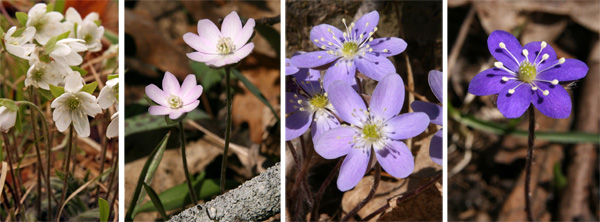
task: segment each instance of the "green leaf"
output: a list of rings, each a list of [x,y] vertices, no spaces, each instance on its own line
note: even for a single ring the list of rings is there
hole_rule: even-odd
[[[109,30],[105,29],[104,36],[105,37],[113,44],[118,44],[119,40],[118,35],[117,35]]]
[[[22,119],[23,115],[22,113],[24,112],[20,111],[23,109],[18,109],[15,123],[15,128],[17,132],[21,133],[22,131]]]
[[[149,184],[152,180],[157,167],[159,165],[166,147],[170,132],[165,135],[165,136],[162,140],[148,157],[141,172],[130,204],[125,217],[125,221],[133,221],[139,205],[144,198],[145,193],[141,191],[144,183]]]
[[[554,165],[553,173],[554,175],[554,186],[559,190],[561,190],[567,186],[568,180],[566,176],[563,173],[561,169],[561,165],[560,162],[556,162]]]
[[[17,37],[21,36],[25,29],[25,27],[23,27],[16,29],[16,31],[10,36],[13,37]]]
[[[271,47],[276,53],[277,54],[277,58],[280,58],[280,33],[271,26],[265,25],[260,23],[256,23],[255,29],[259,34],[265,38]]]
[[[223,68],[215,69],[209,67],[204,63],[196,62],[191,60],[190,65],[191,67],[196,76],[201,80],[200,83],[203,87],[204,92],[208,92],[215,85],[221,82],[224,77],[225,73],[225,71]]]
[[[59,35],[58,34],[57,41],[58,41],[66,38],[69,37],[70,33],[70,31],[68,31],[63,33]]]
[[[64,88],[59,86],[55,86],[51,84],[49,84],[51,94],[56,98],[65,93]]]
[[[111,80],[112,79],[120,77],[119,76],[119,74],[111,74],[113,75],[108,75],[107,78],[107,80]]]
[[[52,100],[54,98],[52,94],[49,90],[41,89],[42,88],[37,88],[39,94],[43,96],[44,98],[48,100]]]
[[[62,13],[64,9],[65,1],[66,0],[56,0],[55,2],[54,11]]]
[[[94,81],[94,82],[84,85],[82,89],[81,90],[81,91],[86,92],[90,94],[92,94],[95,90],[98,84],[98,82]]]
[[[249,91],[253,94],[270,109],[272,113],[277,119],[279,122],[279,116],[278,114],[271,105],[268,101],[256,86],[252,84],[249,80],[238,71],[237,70],[232,68],[231,70],[234,75],[244,84]]]
[[[49,54],[54,50],[56,43],[58,40],[58,36],[54,36],[50,38],[44,46],[44,54],[48,55]]]
[[[165,210],[161,201],[158,196],[158,195],[150,186],[145,183],[143,185],[146,191],[151,199],[151,201],[157,209],[165,221],[168,221],[169,219],[169,218],[166,214]]]
[[[46,13],[54,11],[54,4],[50,3],[48,3],[46,7],[47,7],[46,12]]]
[[[108,202],[102,198],[98,198],[98,203],[100,211],[99,218],[100,218],[100,222],[107,222],[109,217],[110,209]]]
[[[15,15],[18,21],[21,25],[23,27],[27,26],[26,25],[26,23],[28,19],[28,14],[23,12],[16,12]]]
[[[81,76],[85,76],[88,72],[85,70],[77,66],[71,66],[70,68],[74,71],[79,72]]]
[[[142,114],[138,115],[125,119],[125,136],[131,135],[137,133],[166,128],[173,127],[177,123],[171,124],[167,124],[164,120],[164,116],[154,116],[147,113]],[[206,113],[198,109],[196,109],[186,114],[188,118],[194,120],[206,119],[210,118]]]

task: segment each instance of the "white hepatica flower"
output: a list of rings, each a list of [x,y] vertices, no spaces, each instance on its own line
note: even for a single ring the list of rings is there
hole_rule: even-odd
[[[2,106],[0,106],[0,131],[4,132],[8,132],[15,124],[16,121],[17,111],[9,109],[9,108]]]
[[[96,102],[96,98],[92,95],[86,92],[81,91],[83,87],[82,78],[77,75],[69,75],[65,78],[66,81],[64,89],[66,91],[52,102],[51,107],[54,108],[53,117],[57,128],[60,132],[64,132],[68,127],[72,123],[79,136],[86,137],[90,136],[90,128],[88,119],[88,115],[93,117],[97,114],[101,113],[102,111]]]
[[[113,138],[118,136],[119,130],[119,120],[118,115],[119,117],[119,112],[117,112],[113,114],[111,118],[112,120],[109,124],[106,131],[106,137],[109,138]]]
[[[64,66],[52,61],[49,63],[45,63],[38,60],[33,59],[29,61],[33,62],[27,72],[27,77],[25,80],[25,86],[35,86],[33,87],[49,90],[49,84],[56,85],[62,84],[65,77],[71,70],[68,66]]]
[[[78,28],[77,34],[77,38],[84,40],[87,48],[90,52],[96,52],[101,50],[102,48],[101,38],[103,37],[104,31],[104,27],[100,26],[98,27],[95,23],[90,21],[84,20],[82,24]]]
[[[16,37],[12,37],[18,27],[13,26],[6,32],[4,37],[5,41],[6,50],[13,55],[17,56],[17,57],[25,59],[29,59],[31,54],[35,49],[35,44],[30,43],[32,40],[36,32],[35,28],[31,27],[26,28],[20,36]]]
[[[84,42],[83,40],[71,38],[68,38],[57,41],[55,46],[53,50],[49,52],[49,56],[53,59],[59,64],[67,66],[75,66],[80,65],[83,61],[83,59],[79,53],[87,50],[87,47],[83,44]]]
[[[98,98],[98,103],[100,107],[100,108],[105,109],[109,108],[110,106],[114,104],[118,104],[118,98],[117,98],[119,91],[119,80],[118,78],[114,78],[112,79],[107,81],[105,86],[100,92]]]
[[[35,36],[35,40],[42,45],[45,45],[46,43],[51,37],[56,36],[62,33],[62,23],[60,22],[63,18],[62,14],[58,12],[46,12],[47,8],[45,3],[38,3],[33,6],[28,13],[28,19],[26,23],[26,27],[34,27],[36,30]]]

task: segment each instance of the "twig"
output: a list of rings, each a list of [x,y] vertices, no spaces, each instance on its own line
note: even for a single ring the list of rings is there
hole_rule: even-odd
[[[332,180],[333,180],[334,176],[338,173],[341,166],[343,162],[344,158],[340,158],[340,159],[336,165],[325,180],[318,191],[316,195],[315,202],[312,210],[311,217],[310,221],[317,221],[319,213],[318,214],[319,208],[319,206],[323,195],[326,189],[329,185]]]
[[[530,188],[531,172],[533,157],[533,149],[535,137],[535,110],[533,106],[529,106],[528,110],[529,114],[529,127],[528,148],[526,161],[525,196],[525,209],[527,216],[528,221],[534,221],[531,207],[530,192]]]
[[[470,25],[472,22],[474,18],[475,13],[475,9],[472,5],[464,21],[461,26],[460,30],[454,45],[448,58],[448,69],[449,71],[447,73],[449,79],[451,77],[452,71],[464,42],[468,33]]]

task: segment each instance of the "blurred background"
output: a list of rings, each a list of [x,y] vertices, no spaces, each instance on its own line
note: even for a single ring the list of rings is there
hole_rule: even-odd
[[[494,59],[488,51],[487,38],[492,31],[501,29],[511,32],[524,44],[535,41],[545,41],[556,50],[558,57],[579,59],[588,65],[589,71],[585,78],[565,86],[572,96],[573,109],[568,119],[552,119],[536,111],[536,136],[532,174],[532,207],[534,219],[541,221],[592,221],[600,219],[599,192],[598,133],[600,104],[599,71],[600,48],[599,41],[600,19],[599,15],[600,1],[486,1],[448,0],[449,75],[448,129],[448,176],[448,219],[466,221],[526,221],[524,198],[524,174],[527,145],[527,118],[505,119],[496,107],[496,96],[473,96],[467,92],[469,82],[478,73],[493,66]]]
[[[168,1],[159,1],[125,1],[125,8],[125,84],[125,163],[125,202],[128,209],[141,170],[148,156],[166,134],[171,131],[166,150],[151,185],[159,194],[178,185],[186,186],[181,163],[181,154],[177,127],[167,125],[163,116],[152,116],[147,113],[149,103],[144,99],[146,86],[152,83],[161,86],[165,71],[171,72],[182,82],[184,77],[191,73],[195,74],[198,81],[204,88],[198,108],[188,114],[184,126],[188,144],[186,148],[189,168],[193,180],[203,178],[203,184],[199,193],[203,201],[211,200],[218,192],[219,177],[224,139],[226,107],[225,98],[224,69],[215,70],[187,58],[186,53],[194,51],[183,40],[182,35],[188,32],[198,33],[197,22],[201,19],[210,19],[219,27],[223,18],[232,11],[237,11],[244,23],[247,18],[254,18],[257,23],[253,40],[255,47],[253,52],[235,67],[258,91],[251,92],[243,81],[232,74],[233,105],[232,110],[233,125],[227,176],[227,188],[233,188],[280,161],[280,124],[278,120],[280,89],[280,38],[279,29],[280,1]],[[139,220],[154,220],[162,217],[150,208],[142,205],[143,211],[134,219]],[[179,212],[188,201],[185,196],[177,200],[169,214]],[[260,101],[254,93],[260,92],[266,101]],[[147,195],[145,205],[152,206]],[[271,104],[272,110],[264,103]]]

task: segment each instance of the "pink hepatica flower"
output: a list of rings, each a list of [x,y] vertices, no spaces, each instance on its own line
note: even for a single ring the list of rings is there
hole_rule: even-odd
[[[202,93],[203,89],[202,85],[197,85],[195,76],[193,74],[189,74],[185,79],[182,85],[180,86],[178,81],[174,75],[169,72],[166,72],[162,83],[163,90],[162,90],[153,84],[148,85],[145,90],[148,97],[158,104],[150,107],[148,111],[152,115],[169,115],[169,119],[177,119],[184,113],[190,112],[198,106],[200,102],[198,99]]]
[[[205,63],[209,66],[214,67],[221,67],[236,63],[247,56],[253,50],[254,46],[253,42],[247,43],[251,36],[254,30],[255,23],[254,19],[250,18],[243,27],[238,14],[234,11],[225,17],[221,26],[220,31],[214,23],[207,19],[203,19],[198,22],[198,31],[199,35],[192,33],[186,33],[183,37],[184,41],[197,52],[188,53],[187,56],[192,60]]]

